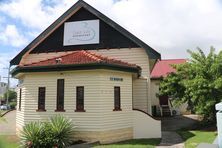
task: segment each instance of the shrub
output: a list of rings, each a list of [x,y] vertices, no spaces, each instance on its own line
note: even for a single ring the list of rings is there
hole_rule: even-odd
[[[15,108],[17,104],[17,102],[10,102],[9,105],[11,109],[15,109]]]
[[[32,148],[37,148],[41,146],[41,138],[43,137],[41,137],[43,133],[43,128],[44,130],[43,124],[42,124],[39,122],[32,122],[30,123],[25,125],[22,132],[21,133],[21,142],[23,147],[29,148],[34,147]]]
[[[58,115],[53,117],[47,122],[32,122],[26,125],[25,126],[21,134],[21,141],[22,147],[29,148],[64,148],[70,145],[72,141],[72,135],[74,127],[72,123],[72,120],[65,118],[60,115]]]

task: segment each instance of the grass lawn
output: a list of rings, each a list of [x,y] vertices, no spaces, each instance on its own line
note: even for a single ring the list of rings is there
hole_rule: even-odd
[[[0,118],[0,124],[2,122],[6,122],[5,118],[1,117]]]
[[[121,142],[111,144],[103,145],[99,145],[93,147],[95,148],[153,148],[159,144],[161,139],[132,139],[134,140],[129,140]]]
[[[0,138],[0,148],[18,148],[19,146],[18,141],[19,141],[17,137],[15,136],[11,136],[1,135]]]
[[[198,144],[203,143],[203,142],[206,143],[212,143],[216,137],[216,132],[210,131],[178,131],[178,134],[182,137],[185,142],[185,147],[188,148],[196,148]]]

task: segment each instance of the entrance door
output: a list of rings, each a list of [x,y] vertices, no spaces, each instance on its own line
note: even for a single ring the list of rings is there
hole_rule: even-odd
[[[168,96],[159,96],[159,104],[162,105],[168,105]]]

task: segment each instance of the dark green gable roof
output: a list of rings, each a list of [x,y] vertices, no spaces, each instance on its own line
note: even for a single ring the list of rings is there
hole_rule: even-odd
[[[72,13],[76,11],[76,12],[81,8],[83,8],[87,10],[91,13],[96,16],[103,21],[116,30],[122,34],[140,47],[145,49],[147,54],[148,55],[150,59],[159,59],[161,58],[160,54],[142,41],[132,34],[110,19],[82,0],[80,0],[75,4],[61,16],[45,30],[36,38],[27,46],[15,57],[10,61],[10,64],[13,65],[18,65],[23,55],[27,52],[41,40],[46,36],[68,16]]]

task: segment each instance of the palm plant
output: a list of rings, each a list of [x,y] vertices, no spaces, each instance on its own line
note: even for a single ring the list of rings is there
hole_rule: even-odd
[[[56,116],[51,118],[47,125],[53,137],[53,140],[55,144],[55,146],[60,147],[65,147],[71,143],[72,141],[73,129],[74,127],[71,119],[65,118],[63,116],[59,115]]]
[[[23,147],[30,148],[34,147],[37,148],[41,146],[41,141],[43,130],[43,125],[39,122],[32,122],[30,123],[25,125],[22,132],[21,133],[21,143]]]
[[[56,115],[56,116],[51,117],[49,121],[47,122],[32,122],[24,126],[23,130],[21,133],[21,141],[22,147],[29,148],[64,148],[70,145],[72,141],[72,135],[74,130],[74,126],[73,125],[72,120],[71,120],[60,115]]]

